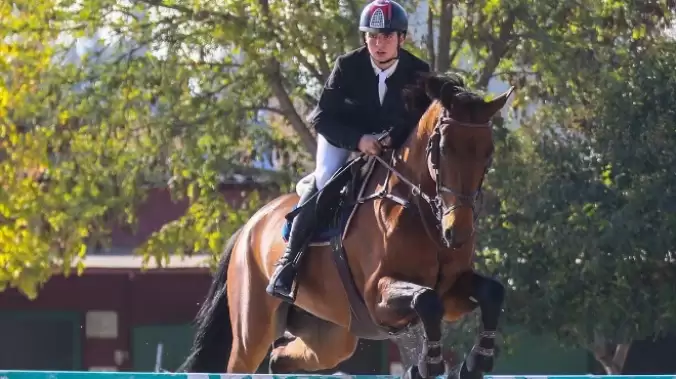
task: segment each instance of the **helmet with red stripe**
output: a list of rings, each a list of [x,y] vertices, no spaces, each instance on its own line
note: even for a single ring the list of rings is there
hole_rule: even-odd
[[[360,18],[359,26],[359,30],[363,32],[380,33],[387,33],[394,32],[407,33],[408,27],[408,15],[404,8],[396,2],[391,0],[374,0],[363,8]]]

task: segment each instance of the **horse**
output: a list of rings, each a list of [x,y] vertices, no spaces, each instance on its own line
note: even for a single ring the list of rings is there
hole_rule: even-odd
[[[483,180],[491,164],[494,149],[491,120],[504,106],[514,88],[488,101],[467,89],[460,76],[429,73],[411,90],[429,100],[416,127],[402,146],[368,159],[359,157],[346,165],[358,168],[341,170],[320,193],[316,205],[317,219],[334,227],[329,239],[310,243],[296,282],[297,296],[293,306],[267,294],[265,289],[276,262],[284,250],[283,229],[299,198],[296,193],[284,194],[269,201],[230,237],[207,295],[196,317],[196,333],[191,352],[179,371],[211,373],[255,373],[271,346],[269,368],[272,374],[330,370],[353,355],[360,338],[379,340],[391,339],[415,326],[422,327],[422,351],[416,364],[406,369],[406,378],[427,378],[452,374],[442,358],[441,344],[442,322],[454,322],[479,307],[481,314],[481,325],[476,342],[455,374],[461,379],[481,378],[493,368],[496,334],[505,294],[504,286],[497,280],[474,271],[473,262],[477,220]]]

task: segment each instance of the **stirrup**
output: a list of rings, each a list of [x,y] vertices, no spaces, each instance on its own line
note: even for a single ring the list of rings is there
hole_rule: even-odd
[[[276,285],[279,278],[275,281],[270,281],[266,288],[266,292],[270,295],[290,304],[294,304],[298,289],[298,284],[295,277],[293,280],[292,279],[290,292],[286,293],[281,291]]]
[[[283,301],[287,303],[292,304],[294,303],[296,298],[297,288],[298,287],[294,286],[289,294],[283,293],[273,290],[267,293],[270,295]]]

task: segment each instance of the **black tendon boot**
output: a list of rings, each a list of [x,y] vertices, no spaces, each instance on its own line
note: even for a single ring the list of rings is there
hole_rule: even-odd
[[[287,246],[285,252],[279,260],[266,289],[267,293],[280,299],[290,304],[294,303],[297,291],[297,286],[293,287],[297,274],[297,268],[311,238],[315,222],[316,208],[316,197],[307,202],[317,191],[316,183],[313,178],[310,188],[303,195],[298,202],[302,207],[292,221]]]

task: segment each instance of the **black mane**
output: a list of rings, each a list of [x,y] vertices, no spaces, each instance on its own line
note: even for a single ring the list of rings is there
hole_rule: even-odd
[[[467,89],[463,77],[456,73],[442,74],[431,72],[430,73],[420,74],[414,83],[404,89],[404,97],[405,103],[408,109],[420,112],[424,112],[434,100],[439,100],[445,107],[450,108],[451,100],[458,100],[465,104],[478,102],[483,103],[483,97]]]

